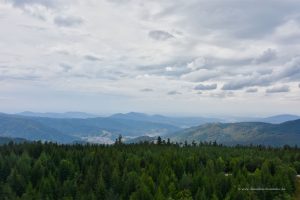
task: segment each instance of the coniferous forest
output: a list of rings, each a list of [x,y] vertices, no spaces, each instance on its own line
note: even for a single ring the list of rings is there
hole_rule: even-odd
[[[60,145],[52,143],[44,143],[36,142],[32,143],[15,144],[11,143],[0,147],[0,199],[24,199],[29,200],[73,199],[84,200],[103,199],[158,200],[171,199],[200,200],[209,199],[248,200],[262,199],[271,200],[294,199],[296,187],[296,175],[300,173],[300,150],[294,147],[270,148],[259,146],[241,147],[243,146],[227,147],[212,143],[185,145],[172,144],[168,142],[156,144],[145,143],[135,144],[123,144],[118,142],[114,145]]]

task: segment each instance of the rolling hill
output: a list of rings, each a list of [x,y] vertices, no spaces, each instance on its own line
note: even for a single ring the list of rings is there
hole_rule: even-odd
[[[293,120],[295,121],[290,121],[279,124],[274,124],[259,122],[251,122],[229,123],[211,123],[200,126],[194,127],[177,132],[169,135],[172,140],[181,142],[186,141],[190,142],[195,141],[197,142],[202,141],[214,141],[227,145],[244,144],[242,145],[251,144],[257,144],[277,146],[286,145],[284,144],[293,145],[300,145],[300,120]]]
[[[54,141],[64,143],[69,143],[82,140],[91,141],[91,139],[100,143],[110,143],[116,139],[120,133],[122,136],[136,136],[147,135],[152,136],[169,134],[169,133],[180,130],[178,127],[167,124],[126,119],[118,119],[98,117],[96,118],[79,119],[71,118],[58,118],[36,117],[20,116],[16,115],[0,114],[0,136],[11,137],[17,137],[31,140]]]
[[[125,138],[129,139],[128,142],[137,142],[145,140],[151,140],[159,135],[165,138],[169,137],[173,141],[178,141],[182,142],[186,140],[189,142],[196,141],[216,141],[227,145],[242,144],[249,144],[280,145],[288,144],[293,145],[295,144],[300,145],[300,120],[289,121],[279,124],[274,124],[262,122],[248,122],[226,123],[215,122],[219,119],[195,117],[168,117],[160,115],[149,115],[141,113],[132,113],[123,114],[116,114],[109,117],[84,118],[54,118],[4,114],[0,114],[0,136],[4,137],[21,138],[28,140],[33,140],[50,141],[62,143],[84,142],[99,143],[113,143],[120,133]],[[281,115],[270,117],[265,119],[273,123],[295,118],[298,116],[286,115]],[[189,127],[193,125],[198,125],[187,129],[182,129],[182,127]]]
[[[283,115],[278,115],[272,116],[265,118],[264,118],[260,120],[261,122],[272,123],[277,124],[289,121],[300,119],[300,116],[287,114],[281,114]]]
[[[49,127],[46,126],[38,122],[21,116],[2,114],[0,114],[0,136],[7,137],[19,138],[23,138],[29,140],[33,140],[50,141],[62,143],[69,143],[75,140],[79,140],[79,138],[69,135],[63,133],[53,128]]]

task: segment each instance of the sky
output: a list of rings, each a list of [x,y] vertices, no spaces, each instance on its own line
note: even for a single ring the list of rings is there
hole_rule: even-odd
[[[28,110],[38,112],[55,112],[78,111],[95,113],[138,112],[178,115],[216,116],[220,115],[263,116],[286,113],[300,114],[300,0],[209,0],[153,0],[149,1],[129,0],[0,0],[0,111],[12,113]]]

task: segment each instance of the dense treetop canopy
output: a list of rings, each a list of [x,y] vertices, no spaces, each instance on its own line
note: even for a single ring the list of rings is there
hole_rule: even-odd
[[[116,199],[144,200],[183,199],[221,199],[235,200],[246,199],[292,199],[295,191],[295,175],[300,172],[300,149],[290,147],[280,148],[268,148],[259,146],[253,147],[226,147],[215,144],[197,144],[181,146],[162,141],[159,145],[146,143],[126,145],[119,142],[114,145],[61,145],[50,143],[40,143],[8,144],[0,147],[0,199],[107,199],[111,200]],[[270,190],[251,190],[251,189],[264,188]]]

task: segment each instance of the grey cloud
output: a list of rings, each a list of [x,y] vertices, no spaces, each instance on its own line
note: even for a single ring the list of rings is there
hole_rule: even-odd
[[[63,27],[69,27],[79,25],[83,23],[83,20],[81,18],[68,16],[57,16],[59,17],[55,17],[54,22],[57,25]]]
[[[148,34],[150,38],[161,41],[165,41],[166,40],[174,37],[173,35],[165,31],[159,30],[152,30],[154,31],[150,31]]]
[[[262,75],[268,75],[273,73],[273,70],[271,69],[260,69],[256,71],[258,73]]]
[[[96,56],[91,55],[88,55],[84,56],[85,59],[91,61],[100,61],[101,59]]]
[[[281,78],[288,78],[292,80],[299,80],[300,78],[300,57],[295,57],[297,58],[294,58],[289,62],[285,65],[283,67],[281,71],[279,71],[278,76]]]
[[[267,93],[278,93],[289,92],[290,91],[289,86],[285,85],[283,86],[275,87],[267,89],[266,92]]]
[[[265,63],[271,61],[277,57],[277,53],[276,50],[272,49],[268,48],[270,49],[265,50],[259,57],[254,60],[254,63],[258,64]]]
[[[219,76],[220,74],[220,72],[214,70],[200,69],[200,70],[185,74],[180,77],[184,80],[185,80],[193,82],[201,82],[209,80],[213,78],[215,78]]]
[[[299,59],[298,57],[293,59],[289,62],[280,68],[280,70],[274,71],[271,72],[273,73],[262,75],[254,74],[254,75],[238,78],[225,84],[222,89],[225,90],[236,90],[251,86],[267,86],[277,81],[284,79],[290,80],[299,78],[300,76],[300,57]]]
[[[148,74],[153,74],[157,75],[175,77],[179,77],[190,72],[190,70],[184,66],[187,64],[185,59],[176,58],[179,59],[174,61],[155,65],[147,65],[134,67],[138,70]]]
[[[228,82],[224,84],[222,89],[225,90],[237,90],[242,89],[246,87],[257,86],[268,86],[271,84],[281,80],[288,81],[286,82],[298,80],[300,79],[300,57],[296,57],[282,66],[277,70],[271,71],[273,72],[268,74],[254,73],[255,74],[240,77],[236,77],[235,79]]]
[[[273,81],[271,76],[269,75],[256,75],[254,76],[248,76],[240,78],[237,78],[234,80],[224,84],[222,88],[222,90],[237,90],[242,89],[246,87],[257,86],[266,86],[270,84]]]
[[[213,90],[217,88],[217,84],[203,85],[205,84],[200,84],[198,85],[193,89],[198,90]]]
[[[169,95],[175,95],[182,94],[180,92],[173,90],[175,91],[170,91],[166,94]]]
[[[154,90],[150,88],[145,88],[140,90],[142,92],[153,92]]]
[[[270,35],[276,27],[282,23],[287,15],[291,16],[299,14],[299,1],[289,1],[289,3],[281,1],[263,1],[265,2],[257,1],[260,5],[258,8],[257,4],[250,0],[246,0],[241,3],[238,3],[234,0],[227,1],[197,1],[189,6],[185,6],[185,9],[181,8],[179,4],[177,11],[181,12],[188,19],[182,22],[192,24],[193,28],[201,34],[205,30],[212,30],[225,33],[224,35],[243,38],[260,38],[266,35]],[[174,12],[174,9],[169,11]]]
[[[14,6],[19,7],[23,7],[29,5],[41,5],[47,7],[55,7],[56,4],[59,3],[57,0],[7,0],[7,2],[11,2]]]
[[[300,82],[298,85],[299,89],[300,87]]]
[[[28,81],[37,80],[41,78],[40,76],[32,75],[0,75],[0,81],[7,80],[21,80]]]
[[[250,88],[245,91],[248,93],[254,93],[258,92],[258,89],[256,88]]]
[[[58,66],[60,66],[64,72],[67,72],[71,70],[72,68],[73,67],[69,65],[64,63],[62,63]]]

